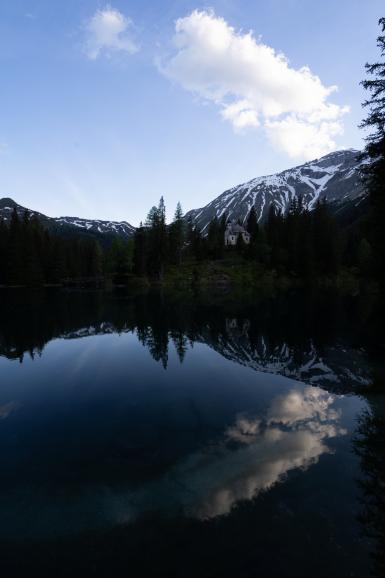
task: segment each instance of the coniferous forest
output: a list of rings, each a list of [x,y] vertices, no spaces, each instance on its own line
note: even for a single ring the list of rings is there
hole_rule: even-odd
[[[96,241],[79,238],[65,239],[46,231],[35,216],[30,217],[27,211],[21,219],[15,209],[8,224],[0,221],[0,284],[15,286],[21,285],[38,286],[45,284],[61,284],[71,279],[89,278],[98,279],[102,274],[102,250]]]
[[[342,228],[329,211],[327,204],[320,202],[313,211],[304,210],[301,199],[293,202],[287,214],[283,215],[271,207],[266,223],[259,225],[254,208],[250,211],[245,227],[250,234],[250,243],[246,246],[240,234],[236,246],[225,246],[224,238],[227,221],[225,214],[220,220],[214,219],[209,224],[206,235],[202,235],[192,223],[184,218],[179,203],[171,224],[166,224],[165,205],[162,197],[158,206],[151,209],[144,224],[138,226],[133,239],[126,241],[116,237],[109,246],[102,246],[94,239],[65,238],[44,229],[37,218],[26,213],[21,219],[15,209],[8,224],[0,222],[0,285],[40,286],[45,284],[98,283],[109,280],[116,284],[124,284],[136,277],[159,283],[183,264],[191,281],[199,281],[199,269],[202,264],[217,263],[229,271],[235,265],[255,272],[256,276],[269,272],[282,276],[308,281],[321,278],[334,278],[346,270],[356,277],[372,279],[376,274],[375,246],[370,234],[369,217],[351,229]]]
[[[240,234],[236,246],[225,246],[224,237],[227,223],[226,214],[219,220],[213,219],[208,226],[207,235],[203,236],[190,221],[184,221],[178,205],[173,222],[167,228],[164,216],[164,203],[162,198],[159,205],[151,210],[144,225],[140,226],[135,234],[132,270],[138,276],[146,275],[151,278],[162,278],[165,270],[184,261],[195,263],[207,261],[237,261],[254,265],[258,271],[274,271],[278,274],[292,275],[304,279],[326,276],[335,276],[344,268],[352,270],[355,274],[371,277],[373,269],[372,247],[365,234],[367,232],[365,224],[351,230],[343,230],[330,214],[326,203],[319,203],[313,211],[304,210],[301,199],[293,202],[287,215],[283,215],[271,207],[266,224],[259,225],[254,208],[250,211],[245,227],[250,234],[250,243],[246,245]]]

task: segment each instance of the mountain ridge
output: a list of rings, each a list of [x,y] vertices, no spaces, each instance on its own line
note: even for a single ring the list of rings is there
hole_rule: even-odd
[[[188,211],[185,216],[185,220],[191,220],[200,232],[205,234],[209,223],[214,218],[219,219],[224,216],[228,219],[245,223],[252,207],[256,210],[258,222],[263,223],[266,219],[272,205],[283,214],[287,212],[292,201],[301,197],[305,208],[312,211],[319,200],[326,200],[332,213],[342,224],[347,225],[359,219],[367,210],[367,196],[358,170],[363,163],[357,156],[361,153],[354,149],[345,149],[330,153],[322,157],[274,174],[257,177],[228,189],[216,197],[203,207]],[[0,198],[0,217],[7,221],[15,206],[20,216],[26,212],[31,215],[36,215],[47,229],[65,236],[75,234],[94,237],[107,241],[116,236],[127,240],[134,235],[136,228],[126,221],[112,221],[64,216],[58,217],[49,217],[37,211],[23,207],[8,197]]]
[[[21,218],[26,212],[31,216],[36,216],[45,228],[57,234],[64,236],[70,236],[74,234],[82,236],[92,237],[107,241],[115,237],[119,237],[126,239],[132,237],[135,231],[135,227],[126,221],[111,221],[105,220],[63,216],[59,217],[50,217],[37,211],[21,206],[12,199],[8,197],[0,198],[0,216],[4,221],[8,221],[11,217],[12,212],[16,208],[18,214]]]
[[[364,163],[356,157],[361,153],[354,149],[345,149],[330,153],[320,158],[271,175],[260,176],[226,190],[203,207],[189,211],[186,215],[186,219],[190,219],[200,231],[204,233],[210,221],[215,217],[219,219],[225,215],[227,219],[245,222],[253,206],[256,211],[258,222],[263,223],[266,219],[271,205],[275,206],[276,210],[286,213],[292,201],[301,197],[305,208],[311,210],[315,207],[318,200],[326,200],[334,214],[345,204],[354,201],[361,202],[366,196],[358,169]]]

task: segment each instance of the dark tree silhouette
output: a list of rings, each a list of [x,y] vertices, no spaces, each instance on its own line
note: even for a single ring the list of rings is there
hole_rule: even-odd
[[[376,274],[383,285],[385,281],[385,157],[385,24],[385,17],[379,20],[381,32],[377,39],[377,44],[380,50],[381,61],[373,64],[366,64],[365,68],[369,77],[361,83],[368,92],[370,97],[362,104],[368,109],[368,114],[361,126],[370,129],[370,134],[366,138],[366,146],[361,158],[367,162],[362,166],[362,171],[370,197],[371,207],[370,222],[371,240],[373,244]]]

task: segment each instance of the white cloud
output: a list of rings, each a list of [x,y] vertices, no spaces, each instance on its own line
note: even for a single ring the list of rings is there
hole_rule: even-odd
[[[237,131],[241,130],[247,127],[258,127],[260,124],[257,111],[252,108],[246,100],[240,100],[227,105],[222,109],[221,113],[223,118],[232,122],[234,129]]]
[[[312,122],[304,118],[298,118],[298,116],[291,115],[283,119],[274,121],[266,120],[265,125],[265,131],[271,143],[278,149],[286,151],[291,158],[303,158],[310,160],[321,156],[335,149],[336,145],[335,141],[333,137],[344,133],[341,121],[332,121]]]
[[[231,122],[235,130],[241,130],[248,127],[264,129],[268,138],[272,144],[292,157],[312,158],[329,152],[337,146],[333,138],[344,130],[340,119],[350,108],[330,103],[329,96],[337,90],[336,86],[324,86],[319,77],[313,74],[307,66],[297,69],[291,67],[286,57],[255,38],[252,32],[244,33],[235,31],[223,18],[217,17],[213,11],[195,11],[189,15],[176,21],[174,43],[176,51],[161,67],[161,71],[169,78],[177,82],[185,88],[218,105],[223,118]]]
[[[131,19],[109,5],[102,9],[98,9],[85,26],[85,44],[84,49],[88,58],[94,60],[103,54],[110,56],[115,52],[125,52],[129,54],[134,54],[139,49],[132,37],[133,23]]]

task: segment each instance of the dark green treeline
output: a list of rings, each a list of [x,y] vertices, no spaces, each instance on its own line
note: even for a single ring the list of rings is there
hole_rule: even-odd
[[[257,267],[275,271],[279,274],[294,275],[303,278],[338,275],[342,268],[349,268],[359,275],[370,277],[373,269],[373,250],[366,236],[367,230],[365,222],[350,229],[342,229],[331,215],[326,203],[319,202],[313,211],[309,211],[304,208],[301,199],[293,201],[287,214],[283,215],[272,206],[266,224],[259,226],[254,208],[250,212],[245,227],[251,235],[251,241],[249,245],[244,244],[241,234],[236,247],[226,247],[224,241],[227,219],[225,214],[220,220],[214,218],[207,227],[207,234],[202,235],[190,220],[184,220],[179,203],[172,223],[167,227],[165,220],[165,210],[163,197],[158,206],[151,209],[145,222],[137,229],[134,240],[133,265],[133,274],[161,280],[166,271],[185,262],[190,263],[213,260],[237,259],[241,262],[252,263]]]
[[[102,247],[93,239],[79,237],[67,239],[51,233],[44,229],[37,218],[26,213],[22,218],[14,211],[9,223],[0,222],[0,285],[18,285],[37,286],[45,284],[79,283],[110,279],[116,284],[125,284],[131,277],[142,277],[161,282],[166,274],[184,264],[191,265],[192,270],[202,262],[238,263],[259,270],[274,271],[278,274],[307,279],[337,276],[341,270],[347,268],[359,276],[370,277],[375,269],[372,246],[366,237],[366,225],[351,230],[341,229],[331,215],[325,203],[319,203],[312,212],[305,210],[300,199],[293,202],[287,214],[283,215],[271,207],[266,224],[259,226],[254,208],[250,212],[245,227],[250,232],[251,240],[249,245],[244,244],[241,235],[236,247],[226,247],[224,241],[226,225],[226,215],[220,220],[214,219],[209,223],[206,235],[202,235],[192,222],[184,218],[179,202],[172,223],[167,226],[164,201],[162,197],[158,206],[151,209],[145,222],[136,231],[134,238],[128,241],[115,238],[110,246]]]
[[[92,240],[78,238],[66,239],[51,234],[43,228],[38,219],[26,212],[21,219],[15,208],[8,224],[0,220],[0,285],[19,285],[38,286],[44,284],[59,284],[68,279],[97,278],[102,274],[102,267],[103,255],[98,243]]]

